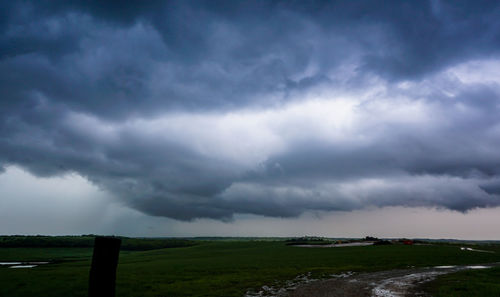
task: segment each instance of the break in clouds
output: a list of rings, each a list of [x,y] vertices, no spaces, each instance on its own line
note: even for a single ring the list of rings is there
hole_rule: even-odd
[[[71,1],[2,1],[0,12],[0,161],[3,167],[16,165],[42,177],[76,173],[113,194],[125,204],[147,214],[185,220],[198,218],[231,219],[234,214],[251,214],[289,218],[307,211],[351,210],[382,206],[433,207],[462,211],[500,205],[500,7],[496,1],[433,1],[342,1],[338,2],[266,1],[160,1],[131,2]]]

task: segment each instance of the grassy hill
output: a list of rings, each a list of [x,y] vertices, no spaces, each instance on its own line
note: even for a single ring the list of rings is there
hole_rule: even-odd
[[[180,248],[171,248],[142,251],[121,251],[117,274],[117,296],[241,296],[250,288],[255,288],[291,279],[300,274],[310,272],[316,277],[347,271],[369,271],[423,266],[488,263],[500,261],[500,246],[492,245],[477,248],[493,250],[497,253],[463,252],[457,245],[395,245],[335,248],[303,248],[286,245],[286,241],[250,241],[196,241],[197,244]],[[53,264],[44,265],[31,269],[16,269],[0,268],[0,296],[18,297],[23,296],[87,296],[87,286],[92,248],[48,247],[50,248],[0,248],[0,261],[59,260]]]

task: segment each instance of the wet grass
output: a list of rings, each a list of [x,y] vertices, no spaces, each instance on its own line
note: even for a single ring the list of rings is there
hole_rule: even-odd
[[[415,266],[453,265],[487,263],[500,261],[500,247],[481,247],[481,249],[497,250],[495,253],[462,252],[458,246],[448,245],[432,245],[410,246],[398,245],[331,248],[301,248],[286,245],[284,241],[207,241],[191,247],[163,249],[139,252],[133,251],[121,252],[117,275],[117,296],[242,296],[248,288],[255,288],[271,284],[275,281],[291,279],[301,273],[310,272],[317,276],[346,271],[372,271]],[[91,253],[91,249],[43,249],[34,248],[30,249],[0,249],[0,261],[26,260],[69,259],[73,261],[40,266],[32,269],[16,269],[0,268],[0,296],[16,297],[21,296],[87,296],[87,284]]]
[[[58,261],[63,260],[67,261],[72,260],[80,260],[89,259],[92,255],[92,248],[0,248],[0,262],[17,261]]]
[[[435,297],[496,297],[500,296],[500,266],[488,269],[480,270],[472,270],[464,271],[438,277],[437,279],[425,285],[423,289]]]

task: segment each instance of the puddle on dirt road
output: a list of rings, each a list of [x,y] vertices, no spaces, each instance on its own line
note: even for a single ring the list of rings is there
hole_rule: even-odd
[[[35,262],[0,262],[0,266],[6,266],[9,268],[13,268],[17,269],[24,268],[32,268],[36,267],[40,265],[48,264],[51,262],[42,262],[39,261]]]
[[[296,289],[299,285],[304,284],[310,283],[318,280],[311,277],[311,272],[299,275],[293,279],[287,281],[283,284],[278,284],[269,286],[265,285],[258,290],[249,290],[245,293],[244,297],[259,297],[266,296],[270,297],[275,296],[282,296],[288,291]]]
[[[245,293],[244,297],[261,297],[265,296],[268,297],[287,296],[287,292],[293,291],[302,285],[312,283],[320,280],[312,277],[310,272],[299,275],[292,280],[289,280],[284,283],[278,284],[271,286],[264,285],[258,290],[249,290]],[[348,278],[355,274],[353,273],[355,272],[349,271],[344,273],[334,274],[330,274],[329,277],[335,279],[339,279]]]
[[[491,253],[496,253],[493,251],[483,250],[475,249],[467,247],[461,247],[460,249],[463,251],[472,251],[476,252]]]
[[[16,265],[8,267],[11,268],[18,269],[21,268],[32,268],[37,266],[39,265]]]
[[[407,296],[409,291],[417,286],[435,279],[437,276],[458,271],[470,269],[483,269],[493,267],[491,266],[480,265],[458,266],[453,266],[436,266],[432,268],[425,268],[419,272],[407,274],[403,273],[403,275],[391,277],[374,284],[376,285],[372,290],[372,297],[392,297]]]
[[[351,272],[329,276],[332,278],[320,280],[311,278],[310,273],[305,275],[300,276],[291,281],[286,282],[286,286],[263,286],[259,291],[247,291],[244,297],[259,297],[263,296],[274,297],[296,297],[319,296],[341,296],[345,297],[356,296],[389,297],[414,296],[409,294],[417,294],[414,291],[419,285],[432,280],[441,275],[469,269],[484,269],[500,265],[496,264],[484,265],[452,266],[452,265],[421,268],[414,268],[399,270],[394,270],[355,274]]]

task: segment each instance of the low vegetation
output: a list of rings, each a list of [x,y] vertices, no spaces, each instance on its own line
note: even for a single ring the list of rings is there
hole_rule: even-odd
[[[465,296],[470,297],[477,297],[500,296],[500,267],[493,267],[495,268],[476,270],[469,270],[441,276],[435,280],[425,285],[423,289],[435,297],[461,297]]]
[[[330,274],[351,271],[374,271],[398,268],[433,266],[487,263],[500,261],[500,246],[476,247],[495,251],[495,253],[485,253],[462,251],[458,245],[408,245],[398,244],[374,246],[331,248],[304,248],[286,245],[286,241],[232,241],[196,241],[197,244],[180,248],[170,248],[141,251],[121,251],[117,274],[117,297],[140,296],[243,296],[247,290],[282,282],[304,273],[311,272],[313,277],[326,277]],[[58,260],[53,263],[30,269],[11,269],[0,266],[0,296],[18,297],[31,296],[87,296],[87,285],[92,249],[88,247],[8,248],[0,248],[0,261],[25,261]]]

